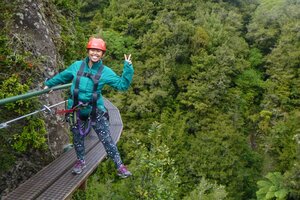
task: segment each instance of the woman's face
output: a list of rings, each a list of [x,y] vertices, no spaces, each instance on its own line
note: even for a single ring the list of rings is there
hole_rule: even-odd
[[[88,54],[90,61],[95,62],[96,62],[100,61],[103,56],[103,51],[98,49],[88,49]]]

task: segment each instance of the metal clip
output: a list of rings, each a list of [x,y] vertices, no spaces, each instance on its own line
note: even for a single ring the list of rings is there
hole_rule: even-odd
[[[43,109],[42,110],[51,114],[53,114],[52,110],[47,106],[45,105],[43,105]]]
[[[8,127],[8,124],[6,123],[1,123],[0,125],[0,129]]]

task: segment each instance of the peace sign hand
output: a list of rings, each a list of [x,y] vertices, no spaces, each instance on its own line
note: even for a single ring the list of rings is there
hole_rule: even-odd
[[[131,58],[131,54],[128,55],[128,58],[126,54],[124,54],[125,60],[126,61],[130,64],[132,64]]]

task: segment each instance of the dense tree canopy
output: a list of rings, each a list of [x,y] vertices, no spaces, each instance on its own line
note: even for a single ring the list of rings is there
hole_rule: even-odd
[[[95,174],[90,178],[87,191],[77,193],[73,199],[261,199],[300,199],[300,132],[300,81],[299,77],[300,55],[300,37],[299,33],[300,5],[297,0],[251,0],[219,1],[194,0],[190,1],[168,0],[106,0],[96,1],[87,0],[69,5],[70,1],[53,1],[58,10],[65,11],[67,21],[70,13],[76,21],[75,32],[70,35],[67,28],[62,36],[65,44],[73,44],[66,49],[60,48],[67,64],[76,57],[73,53],[86,42],[88,35],[99,34],[107,41],[108,50],[103,62],[121,74],[120,64],[124,53],[132,53],[135,70],[134,82],[127,93],[117,93],[106,87],[103,93],[116,104],[121,111],[125,127],[119,146],[125,162],[135,175],[127,180],[119,180],[115,175],[111,161],[102,162]],[[7,80],[0,80],[0,92],[5,91]],[[76,43],[71,43],[74,37],[81,40]]]

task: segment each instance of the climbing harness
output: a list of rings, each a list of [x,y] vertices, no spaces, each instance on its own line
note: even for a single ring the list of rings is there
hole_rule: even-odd
[[[67,102],[67,100],[65,101],[63,101],[56,104],[54,104],[50,106],[43,105],[43,108],[39,110],[33,112],[19,117],[8,121],[0,124],[0,129],[8,127],[8,124],[19,120],[27,117],[38,113],[41,112],[47,112],[51,114],[53,114],[52,110],[50,109],[52,108]]]
[[[83,104],[81,101],[80,103],[70,109],[56,110],[56,114],[61,114],[59,115],[71,113],[75,112],[75,111],[80,109],[80,107],[84,107],[90,105],[87,103],[88,104]]]
[[[102,71],[104,67],[102,63],[101,65],[96,74],[97,75],[94,75],[90,73],[84,72],[85,65],[85,61],[82,61],[81,67],[80,68],[77,74],[75,86],[73,94],[73,108],[77,106],[79,102],[78,99],[79,90],[80,78],[83,76],[90,78],[93,82],[94,83],[93,90],[93,95],[91,103],[92,107],[91,118],[93,125],[95,122],[96,118],[97,102],[98,96],[97,89],[98,85],[101,75]]]
[[[82,121],[79,116],[80,113],[78,112],[76,112],[77,117],[78,121],[77,119],[78,124],[78,128],[80,133],[80,135],[84,136],[88,134],[90,132],[91,128],[91,119],[89,119],[87,123],[88,123],[87,127],[84,131],[83,129],[85,125],[82,123]]]
[[[101,65],[96,74],[97,75],[94,75],[90,73],[84,72],[85,65],[86,65],[84,60],[83,60],[79,70],[77,73],[74,91],[73,94],[73,105],[71,109],[61,110],[60,110],[55,113],[60,114],[65,114],[66,118],[66,121],[68,121],[71,127],[77,127],[79,130],[81,135],[83,136],[87,135],[90,131],[91,127],[91,125],[95,125],[96,119],[97,104],[98,96],[97,89],[101,74],[104,67],[101,63]],[[93,88],[93,92],[92,99],[90,102],[84,103],[78,100],[79,91],[80,79],[82,76],[90,78],[93,82],[94,83]],[[92,110],[90,116],[87,120],[87,128],[83,128],[86,126],[85,125],[80,118],[80,110],[90,105],[92,106]]]
[[[85,104],[81,102],[78,103],[78,104],[71,109],[61,110],[56,111],[56,114],[65,114],[65,118],[66,120],[69,124],[71,128],[78,128],[81,135],[84,136],[85,136],[90,132],[91,128],[91,119],[89,118],[86,120],[84,120],[80,119],[80,110],[84,108],[89,105],[89,103]],[[87,128],[83,128],[86,126],[86,123],[82,122],[83,121],[87,122]]]

